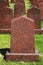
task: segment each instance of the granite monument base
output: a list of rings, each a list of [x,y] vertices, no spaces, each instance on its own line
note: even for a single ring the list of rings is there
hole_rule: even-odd
[[[13,53],[7,52],[6,55],[6,61],[21,61],[28,62],[35,61],[35,62],[39,61],[39,56],[38,51],[35,51],[35,53]]]
[[[35,34],[42,34],[43,32],[43,28],[41,29],[35,29]]]
[[[0,29],[0,34],[9,34],[7,33],[11,34],[11,29]]]

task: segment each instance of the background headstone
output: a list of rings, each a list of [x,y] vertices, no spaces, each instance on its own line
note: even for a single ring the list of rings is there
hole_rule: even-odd
[[[9,30],[11,28],[11,21],[13,17],[13,12],[12,9],[10,7],[6,6],[6,3],[5,2],[2,2],[2,0],[0,0],[0,33],[2,33],[2,32],[6,32],[6,30]],[[5,31],[4,31],[5,30]]]
[[[43,21],[43,2],[42,2],[38,4],[38,8],[40,9],[40,16]]]
[[[9,6],[9,0],[5,0],[6,2],[6,4],[9,8],[10,4]]]
[[[33,6],[37,6],[37,0],[30,0],[31,5]]]
[[[30,0],[31,5],[33,6],[37,6],[38,8],[38,4],[42,2],[43,2],[43,0]]]
[[[16,0],[16,3],[19,2],[24,4],[26,2],[23,0]]]
[[[40,10],[36,7],[30,7],[32,8],[28,9],[27,13],[27,17],[28,17],[34,20],[34,28],[36,29],[40,29],[41,27],[40,15]]]
[[[36,3],[40,3],[43,2],[43,0],[36,0],[38,2]]]
[[[1,6],[5,6],[3,5],[9,6],[9,0],[0,0],[0,2]],[[4,4],[1,4],[2,3]]]
[[[25,4],[18,2],[16,2],[14,6],[14,18],[18,17],[25,14]]]
[[[14,0],[9,1],[12,3],[14,3]]]

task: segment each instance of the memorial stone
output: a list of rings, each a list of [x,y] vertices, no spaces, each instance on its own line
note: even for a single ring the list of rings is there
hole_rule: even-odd
[[[13,17],[12,9],[10,7],[6,6],[5,2],[4,2],[1,0],[0,1],[0,33],[7,32],[5,31],[9,32],[9,30],[11,27],[11,21]]]
[[[6,0],[6,4],[9,8],[10,4],[9,6],[9,0]]]
[[[37,6],[37,0],[30,0],[31,5],[33,6]]]
[[[30,0],[31,5],[34,6],[38,6],[39,3],[43,2],[43,0]]]
[[[11,0],[11,3],[14,3],[14,0]]]
[[[27,13],[27,17],[28,17],[34,20],[34,28],[36,29],[40,29],[41,27],[40,15],[40,12],[38,8],[36,7],[30,7],[32,8],[28,9]]]
[[[16,2],[14,6],[14,18],[21,16],[25,14],[25,5],[23,3],[17,2]]]
[[[40,14],[42,21],[43,19],[43,2],[42,2],[38,4],[38,8],[40,9]]]
[[[37,3],[39,3],[43,2],[43,0],[37,0]]]
[[[11,29],[11,43],[10,47],[11,45],[10,52],[7,52],[6,55],[6,60],[9,61],[9,60],[14,61],[38,61],[39,57],[38,53],[35,51],[34,37],[34,21],[33,20],[29,18],[24,16],[21,16],[17,18],[12,20]]]
[[[23,0],[16,0],[16,3],[19,2],[24,4],[26,2]]]

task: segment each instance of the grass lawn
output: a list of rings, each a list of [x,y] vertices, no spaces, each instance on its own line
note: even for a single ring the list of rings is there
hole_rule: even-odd
[[[3,59],[3,55],[2,58],[0,55],[0,65],[43,65],[43,34],[41,35],[35,35],[35,47],[39,52],[40,59],[39,57],[39,62],[7,62]],[[11,39],[10,35],[11,34],[0,34],[0,48],[10,48],[10,37]]]
[[[39,60],[39,62],[7,62],[2,58],[4,57],[0,55],[0,65],[43,65],[43,34],[41,35],[35,35],[35,47],[39,52],[39,57],[40,55]],[[0,34],[0,49],[3,48],[10,48],[10,41],[11,35],[9,34]],[[29,7],[30,9],[31,4],[29,4],[29,6],[27,1],[29,0],[25,0],[26,5],[25,3],[26,9],[26,11]],[[14,5],[13,7],[13,3],[11,7],[13,10]],[[43,23],[42,21],[41,27],[43,27]],[[11,5],[11,4],[10,3],[10,5]]]

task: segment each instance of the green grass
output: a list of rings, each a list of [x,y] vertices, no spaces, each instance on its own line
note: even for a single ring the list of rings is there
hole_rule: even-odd
[[[39,62],[6,62],[3,58],[0,62],[0,65],[43,65],[43,34],[41,35],[35,35],[35,47],[39,52],[39,57],[40,55],[39,59]],[[10,40],[11,36],[8,34],[0,34],[0,48],[9,48],[10,46]]]
[[[0,48],[9,48],[10,47],[10,43],[9,45],[10,41],[10,34],[0,34]]]
[[[41,35],[35,35],[35,47],[39,52],[39,62],[6,62],[3,58],[3,56],[0,56],[0,65],[43,65],[43,34]],[[3,48],[10,48],[10,38],[11,38],[10,34],[0,34],[0,49]],[[28,4],[28,0],[25,0],[26,12],[29,7],[30,9],[31,4]],[[12,9],[13,11],[14,9],[14,4],[10,4],[10,5]],[[42,21],[41,26],[43,29],[43,23]]]
[[[43,28],[43,20],[41,23],[41,28]]]

